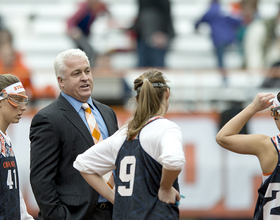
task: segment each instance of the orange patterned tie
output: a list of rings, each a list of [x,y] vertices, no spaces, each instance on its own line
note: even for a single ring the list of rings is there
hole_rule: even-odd
[[[85,114],[87,122],[89,126],[90,130],[91,133],[95,144],[99,143],[98,142],[103,140],[100,130],[94,116],[91,111],[90,107],[89,107],[88,103],[83,103],[82,107],[85,111]]]
[[[95,144],[99,143],[98,142],[103,140],[100,130],[94,116],[91,111],[90,107],[89,107],[88,103],[83,103],[82,108],[85,110],[85,114],[87,122],[89,126],[90,130],[91,133]],[[102,176],[106,179],[107,183],[112,190],[114,186],[114,182],[113,175],[112,171]]]

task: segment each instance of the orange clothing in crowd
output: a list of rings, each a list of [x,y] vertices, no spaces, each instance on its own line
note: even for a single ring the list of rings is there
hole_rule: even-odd
[[[31,73],[29,69],[23,64],[21,55],[19,52],[15,52],[15,56],[14,60],[12,64],[8,66],[5,66],[2,60],[0,59],[0,75],[10,73],[18,77],[22,83],[25,88],[27,95],[31,98],[29,99],[33,99],[35,95],[35,91],[32,85],[31,80]]]
[[[31,72],[22,61],[22,55],[18,52],[14,52],[14,59],[10,65],[4,65],[4,61],[0,59],[0,74],[5,74],[10,73],[18,77],[22,83],[30,100],[34,100],[42,98],[55,98],[56,94],[56,91],[54,87],[50,85],[46,85],[45,87],[38,89],[40,88],[35,88],[32,84],[32,77]]]

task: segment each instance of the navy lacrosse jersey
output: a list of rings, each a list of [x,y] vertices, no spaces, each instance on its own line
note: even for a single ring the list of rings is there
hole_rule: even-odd
[[[144,151],[139,141],[139,138],[133,140],[124,142],[118,153],[115,164],[117,168],[114,175],[115,185],[115,200],[113,212],[113,220],[120,220],[174,220],[179,219],[179,210],[177,205],[162,203],[158,198],[158,189],[159,191],[162,172],[162,165],[160,164]],[[173,185],[174,188],[179,191],[178,181],[177,178]]]
[[[254,220],[278,219],[280,219],[280,159],[279,155],[280,143],[280,135],[279,135],[272,138],[272,141],[278,153],[278,163],[275,169],[269,178],[265,180],[265,181],[261,186],[258,191],[259,196],[257,202],[254,214]]]
[[[1,179],[0,186],[0,220],[20,220],[20,203],[19,188],[18,173],[16,161],[14,153],[12,149],[11,143],[8,137],[3,135],[0,131],[0,139],[1,149],[0,162],[1,166],[0,173],[0,181]]]

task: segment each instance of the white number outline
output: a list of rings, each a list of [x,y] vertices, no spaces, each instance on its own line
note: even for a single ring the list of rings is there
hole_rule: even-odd
[[[126,188],[126,186],[118,186],[118,193],[122,196],[131,196],[133,192],[134,183],[135,173],[136,164],[136,160],[135,156],[127,156],[123,158],[120,163],[120,170],[119,177],[122,182],[130,182],[129,184],[129,188]],[[130,170],[128,175],[127,171],[127,168],[129,164]]]
[[[275,208],[280,206],[280,183],[270,183],[267,189],[265,196],[265,198],[269,198],[272,197],[272,191],[277,191],[275,199],[272,200],[266,203],[263,207],[263,219],[268,220],[279,220],[280,216],[278,215],[270,215],[271,209]]]
[[[12,175],[12,171],[10,168],[8,171],[7,180],[6,182],[8,187],[10,188],[8,189],[13,189],[13,185],[16,190],[17,188],[17,183],[16,172],[15,168],[13,171],[14,179],[14,183],[13,180]]]

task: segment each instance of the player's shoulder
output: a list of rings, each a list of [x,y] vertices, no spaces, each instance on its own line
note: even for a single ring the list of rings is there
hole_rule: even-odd
[[[178,125],[174,122],[166,118],[161,118],[157,119],[152,123],[154,126],[159,128],[160,129],[172,129],[170,128],[180,129]]]
[[[167,118],[159,118],[155,120],[158,124],[168,125],[172,125],[177,126],[177,124],[176,123],[172,121]]]

